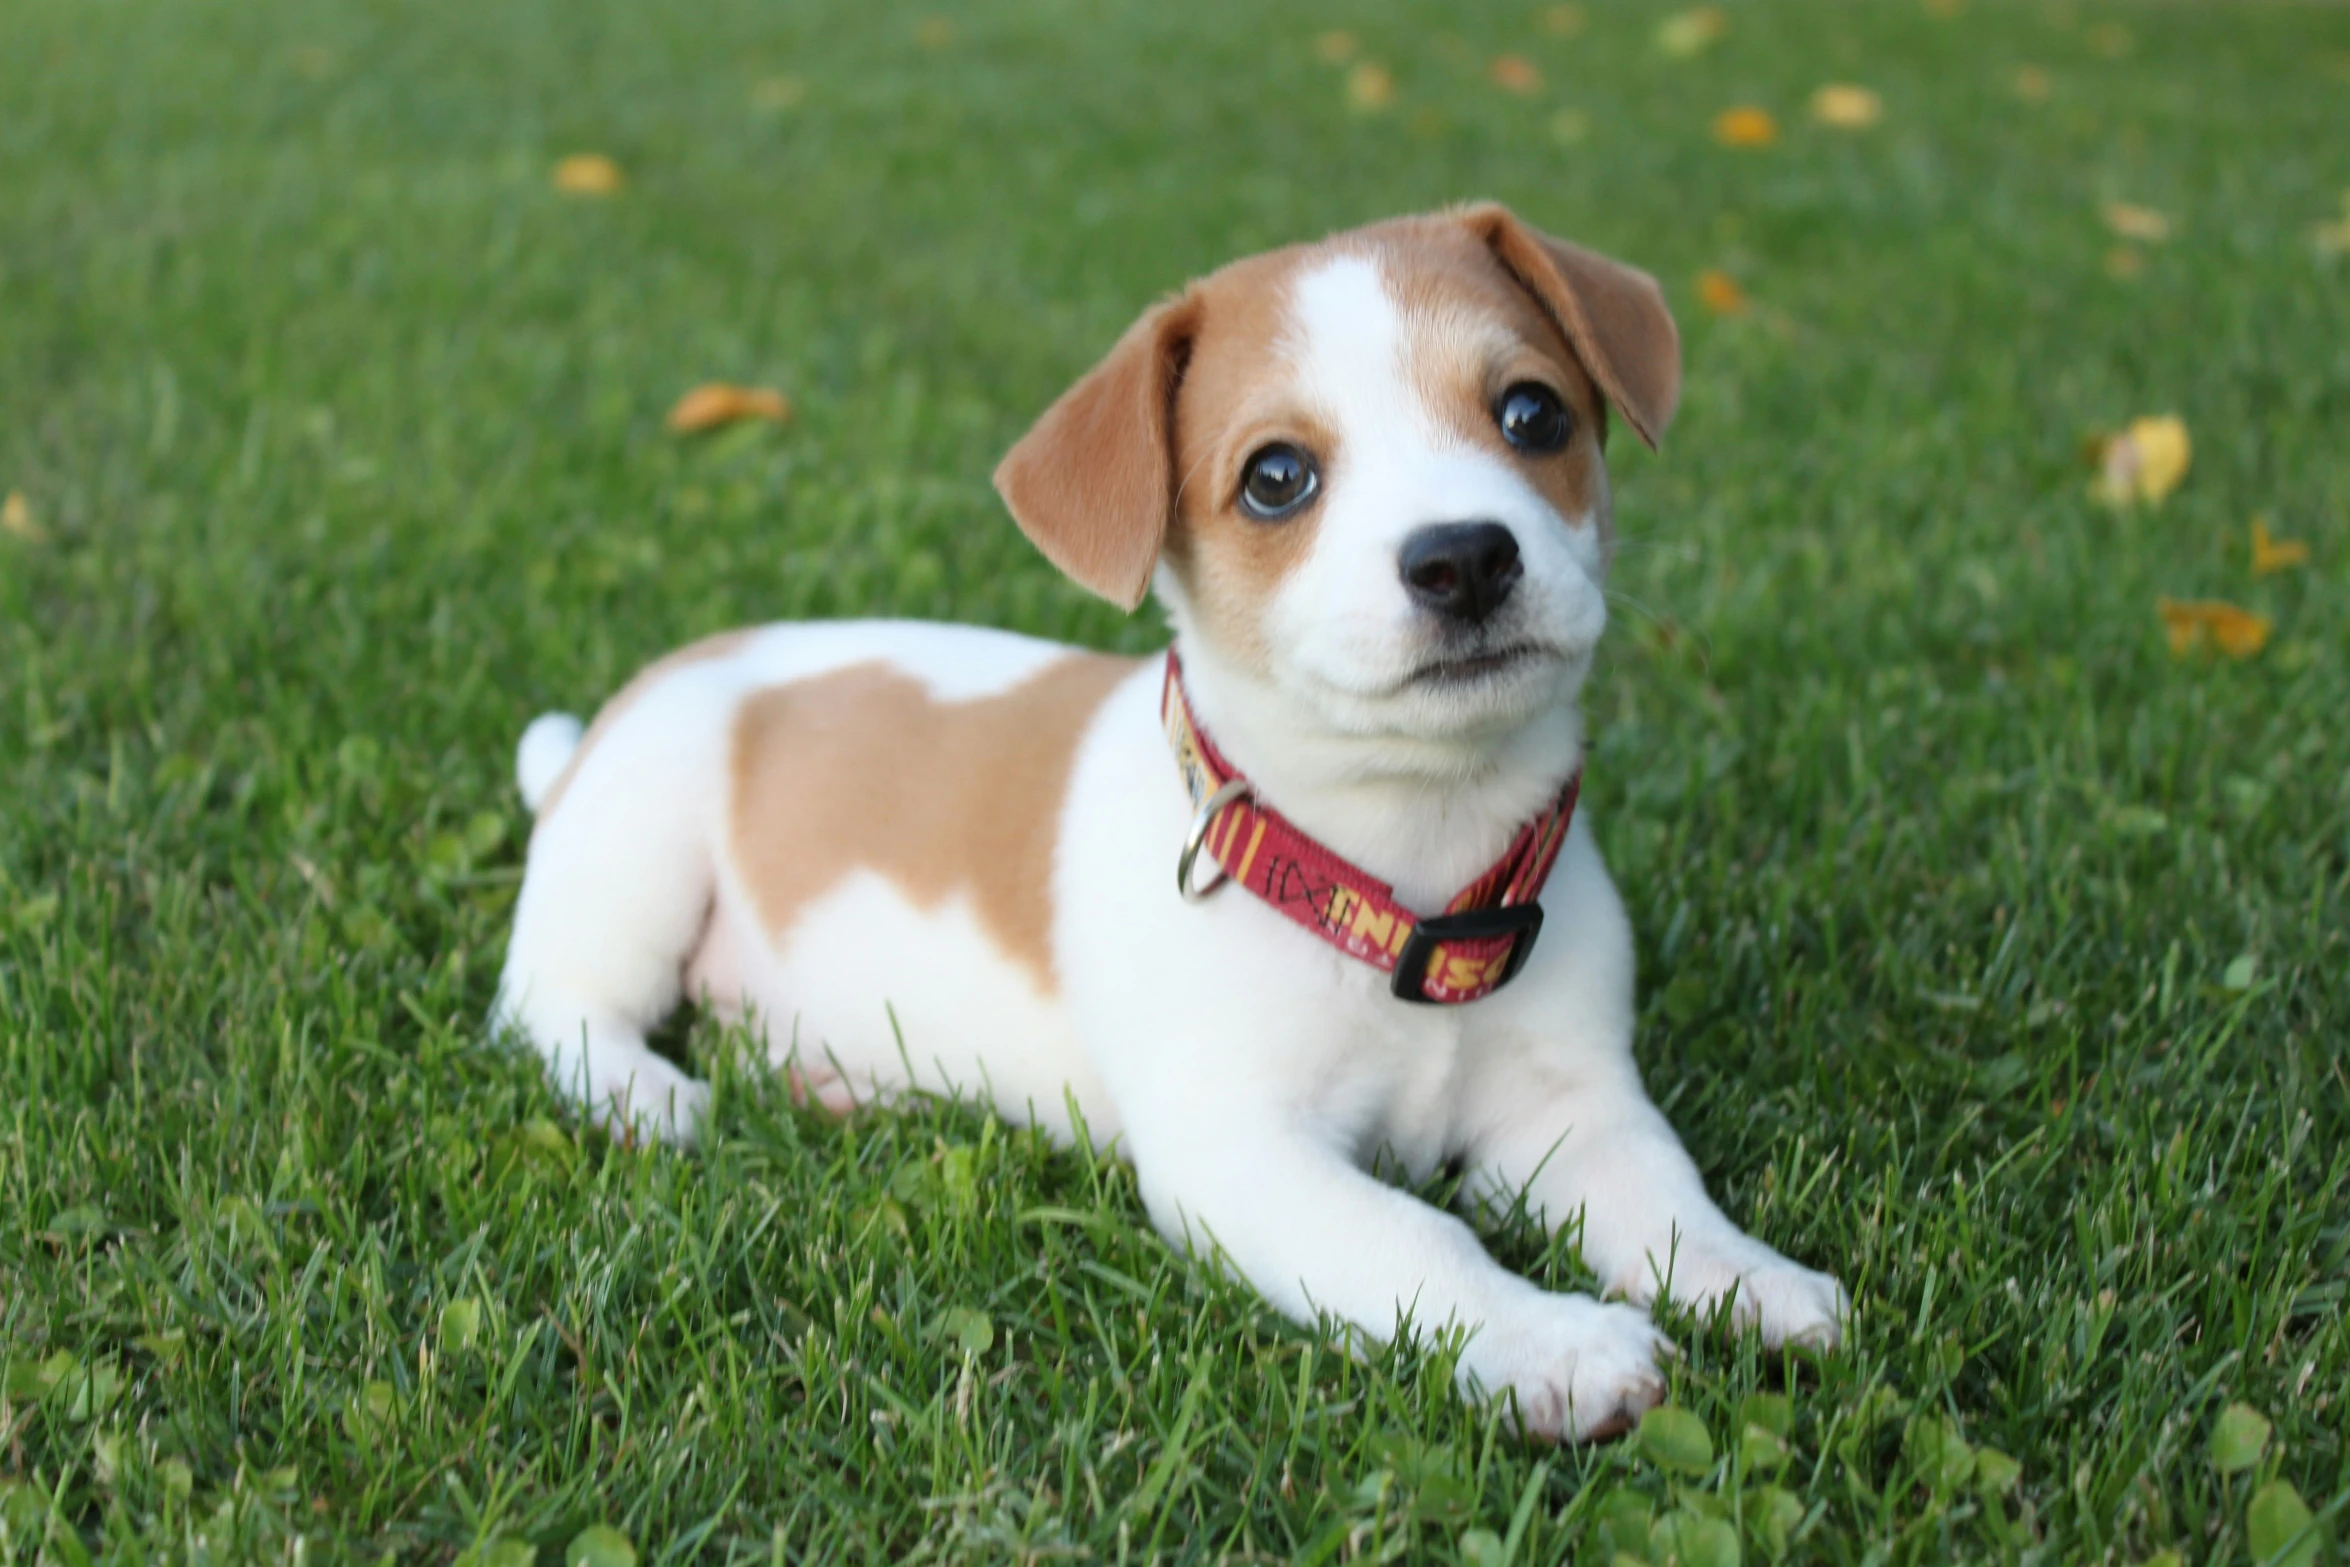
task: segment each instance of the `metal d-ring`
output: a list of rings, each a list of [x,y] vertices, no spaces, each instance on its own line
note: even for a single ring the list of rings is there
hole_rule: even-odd
[[[1179,856],[1177,871],[1178,892],[1187,901],[1200,901],[1218,889],[1228,878],[1228,874],[1219,866],[1216,879],[1197,889],[1191,885],[1192,870],[1215,820],[1222,810],[1239,799],[1253,795],[1253,790],[1245,779],[1233,778],[1221,785],[1200,807],[1191,824]]]

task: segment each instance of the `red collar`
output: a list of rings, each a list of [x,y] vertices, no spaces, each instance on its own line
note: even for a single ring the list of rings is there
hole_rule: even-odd
[[[1522,828],[1500,859],[1447,904],[1444,914],[1422,919],[1400,905],[1390,887],[1333,853],[1255,796],[1253,789],[1224,759],[1192,716],[1175,650],[1169,648],[1161,711],[1186,789],[1198,810],[1178,867],[1178,886],[1187,899],[1205,896],[1229,876],[1274,909],[1341,950],[1393,976],[1392,992],[1406,1001],[1457,1004],[1479,1000],[1513,979],[1530,954],[1543,921],[1537,899],[1559,854],[1579,794],[1580,772],[1568,780],[1555,802]],[[1193,862],[1203,846],[1222,869],[1216,882],[1194,888]]]

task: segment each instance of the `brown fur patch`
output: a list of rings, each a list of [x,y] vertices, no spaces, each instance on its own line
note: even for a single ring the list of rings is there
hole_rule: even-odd
[[[1320,247],[1293,247],[1231,264],[1193,287],[1197,321],[1186,370],[1175,397],[1173,449],[1177,466],[1176,519],[1166,543],[1168,559],[1191,590],[1192,607],[1210,636],[1229,656],[1261,666],[1269,651],[1262,644],[1265,605],[1311,549],[1321,511],[1317,502],[1288,520],[1267,522],[1242,513],[1237,500],[1249,458],[1268,444],[1287,441],[1315,456],[1325,489],[1338,479],[1336,434],[1300,395],[1297,375],[1285,356],[1293,349],[1290,295],[1296,277],[1320,252]]]
[[[1597,512],[1600,526],[1608,527],[1606,509],[1600,506],[1606,405],[1598,387],[1549,313],[1502,267],[1469,229],[1448,220],[1416,220],[1407,241],[1382,248],[1378,255],[1384,282],[1404,321],[1406,375],[1424,405],[1461,438],[1513,464],[1561,517],[1571,523]],[[1538,382],[1558,394],[1574,421],[1569,441],[1556,453],[1528,453],[1508,444],[1494,415],[1504,391],[1521,382]]]
[[[756,633],[739,629],[709,636],[665,655],[640,671],[598,711],[582,740],[546,792],[535,813],[536,824],[543,825],[554,812],[588,754],[619,718],[654,686],[681,668],[730,656]]]
[[[735,720],[730,850],[767,931],[780,939],[806,907],[858,868],[877,872],[924,908],[960,891],[970,899],[982,928],[1048,992],[1053,991],[1051,882],[1060,812],[1077,741],[1113,687],[1137,666],[1133,660],[1081,652],[1056,661],[998,696],[938,702],[918,679],[881,662],[862,663],[752,694]]]
[[[1171,512],[1175,466],[1169,447],[1170,404],[1186,358],[1197,312],[1190,293],[1147,310],[1101,362],[1060,397],[997,466],[993,482],[1025,533],[1053,563],[1081,585],[1130,611],[1148,591]]]
[[[1551,315],[1598,386],[1650,447],[1656,447],[1677,408],[1681,376],[1678,333],[1660,288],[1650,275],[1584,248],[1532,230],[1499,204],[1483,203],[1461,209],[1449,217],[1481,238],[1496,259]]]

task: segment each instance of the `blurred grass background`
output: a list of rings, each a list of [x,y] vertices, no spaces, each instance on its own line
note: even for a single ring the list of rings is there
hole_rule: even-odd
[[[2344,1445],[2350,712],[2350,261],[2316,237],[2350,198],[2350,12],[2320,4],[1737,4],[1708,48],[1671,52],[1651,6],[849,5],[13,0],[0,17],[0,494],[0,815],[0,1553],[174,1558],[306,1553],[548,1562],[599,1521],[651,1559],[1710,1560],[1721,1539],[1814,1561],[2250,1559],[2285,1485],[2323,1514],[2350,1494]],[[707,629],[791,615],[953,616],[1138,651],[1160,633],[1084,599],[1029,551],[986,487],[999,452],[1150,298],[1236,254],[1413,208],[1482,196],[1659,274],[1685,329],[1688,396],[1661,460],[1614,443],[1623,543],[1587,799],[1642,938],[1644,1069],[1734,1216],[1855,1289],[1857,1343],[1802,1369],[1683,1321],[1675,1398],[1709,1424],[1718,1457],[1685,1475],[1640,1448],[1527,1452],[1450,1398],[1441,1350],[1350,1361],[1164,1252],[1120,1171],[945,1106],[836,1124],[791,1110],[704,1028],[687,1043],[727,1086],[712,1146],[689,1160],[578,1137],[528,1065],[478,1048],[526,828],[507,778],[520,724],[547,706],[587,709],[648,657]],[[2193,431],[2193,471],[2158,509],[2091,502],[2083,442],[2164,412]],[[2161,596],[2232,599],[2276,623],[2256,658],[2173,657],[2154,610]],[[713,377],[785,389],[796,418],[681,443],[661,423],[679,393]],[[2218,1470],[2205,1439],[2231,1401],[2275,1422],[2249,1468]],[[1880,94],[1878,124],[1836,130],[1805,112],[1823,82]],[[1510,1261],[1569,1287],[1573,1254],[1497,1217]],[[1769,1391],[1793,1392],[1788,1463],[1739,1441]],[[609,197],[560,194],[550,168],[591,151],[624,171]],[[2253,517],[2312,548],[2308,567],[2254,577]],[[1745,104],[1775,117],[1770,146],[1721,146],[1714,117]],[[2163,214],[2167,240],[2117,236],[2110,202]],[[1703,271],[1737,283],[1742,312],[1698,303]]]

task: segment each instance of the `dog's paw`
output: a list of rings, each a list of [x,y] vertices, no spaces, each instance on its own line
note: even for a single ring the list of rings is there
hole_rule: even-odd
[[[602,1123],[614,1137],[635,1145],[656,1141],[676,1147],[691,1147],[708,1112],[711,1091],[708,1085],[655,1058],[651,1063],[639,1066],[623,1084],[611,1088],[596,1109]]]
[[[1797,1347],[1826,1351],[1839,1347],[1851,1309],[1850,1295],[1836,1278],[1782,1259],[1777,1266],[1741,1275],[1733,1317],[1743,1326],[1758,1326],[1763,1342],[1770,1347]]]
[[[1740,1330],[1757,1329],[1767,1346],[1832,1350],[1840,1343],[1851,1308],[1849,1295],[1834,1277],[1801,1266],[1749,1236],[1734,1232],[1723,1236],[1681,1240],[1669,1259],[1649,1258],[1636,1275],[1617,1280],[1615,1292],[1643,1305],[1652,1301],[1668,1281],[1672,1303],[1708,1314],[1728,1298],[1730,1322]]]
[[[1545,1295],[1505,1320],[1488,1321],[1468,1342],[1459,1371],[1473,1392],[1492,1400],[1513,1397],[1517,1424],[1525,1436],[1579,1443],[1623,1433],[1665,1397],[1666,1382],[1658,1361],[1677,1352],[1642,1310],[1575,1295]]]

